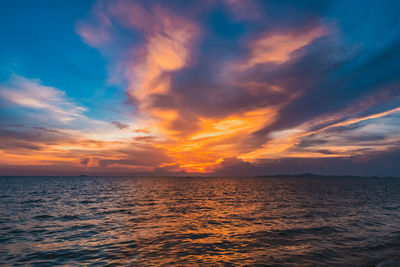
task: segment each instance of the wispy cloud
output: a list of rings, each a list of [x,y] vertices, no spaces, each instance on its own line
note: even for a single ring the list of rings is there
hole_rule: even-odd
[[[274,63],[281,64],[289,61],[293,53],[309,44],[315,39],[324,35],[326,31],[323,27],[317,27],[319,28],[312,29],[305,32],[273,33],[269,33],[265,36],[251,42],[250,46],[251,52],[251,56],[248,61],[240,65],[244,69],[250,68],[258,64]]]
[[[34,109],[49,111],[49,117],[51,117],[62,122],[68,122],[81,116],[84,111],[86,111],[86,108],[77,105],[67,98],[65,92],[59,90],[53,87],[45,86],[41,84],[40,80],[31,80],[21,76],[13,75],[8,82],[0,86],[0,96],[11,103],[21,106]]]
[[[43,85],[40,80],[14,75],[6,82],[0,86],[0,103],[3,109],[14,114],[14,118],[3,117],[0,126],[0,166],[41,166],[45,169],[55,165],[62,169],[68,166],[81,166],[85,168],[89,168],[93,171],[100,171],[112,165],[121,164],[132,170],[152,171],[159,165],[170,161],[163,153],[162,150],[149,144],[145,138],[148,134],[144,129],[139,132],[131,131],[120,131],[128,129],[129,125],[116,121],[110,122],[92,119],[83,114],[87,109],[69,100],[64,92],[54,87]],[[40,112],[34,116],[30,116],[32,110]]]

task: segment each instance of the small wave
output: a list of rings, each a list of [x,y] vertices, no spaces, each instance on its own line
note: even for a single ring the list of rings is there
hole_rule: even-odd
[[[45,214],[41,215],[38,215],[32,218],[39,220],[44,220],[53,218],[53,216]]]
[[[336,227],[322,226],[324,227],[319,227],[301,228],[297,228],[280,230],[274,231],[274,233],[280,236],[290,236],[308,234],[313,234],[311,235],[318,234],[326,235],[329,234],[337,233],[339,232]]]
[[[57,219],[63,221],[78,220],[80,217],[76,215],[75,215],[64,215],[60,217]]]
[[[125,209],[116,209],[112,210],[108,210],[96,213],[100,215],[119,214],[117,213],[126,214],[134,214],[130,211]]]
[[[41,199],[28,199],[30,200],[21,201],[20,204],[24,204],[39,203],[44,201]]]
[[[381,262],[376,265],[376,267],[399,267],[400,265],[400,259],[396,258],[392,259],[388,259]]]

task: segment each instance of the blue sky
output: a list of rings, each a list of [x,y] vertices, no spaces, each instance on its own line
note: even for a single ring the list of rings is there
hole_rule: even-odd
[[[181,1],[100,0],[92,1],[26,1],[19,0],[0,3],[0,174],[162,174],[185,175],[189,174],[250,175],[309,172],[329,174],[380,175],[400,175],[400,71],[400,4],[396,1],[348,0],[326,1],[257,1],[227,0]]]

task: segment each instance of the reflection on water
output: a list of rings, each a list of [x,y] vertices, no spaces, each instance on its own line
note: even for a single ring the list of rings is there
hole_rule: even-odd
[[[151,178],[87,177],[1,177],[0,182],[0,262],[7,264],[68,265],[96,264],[153,265],[224,265],[314,266],[328,265],[343,266],[372,265],[386,258],[395,256],[400,250],[400,180],[393,179],[331,178]]]

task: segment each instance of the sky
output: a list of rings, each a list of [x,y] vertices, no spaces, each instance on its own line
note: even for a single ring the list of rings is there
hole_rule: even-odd
[[[80,1],[58,0],[16,0],[0,2],[0,175],[167,175],[186,176],[197,175],[242,176],[311,173],[338,175],[400,176],[400,2],[396,0],[301,0],[202,0],[194,1],[110,0]]]

